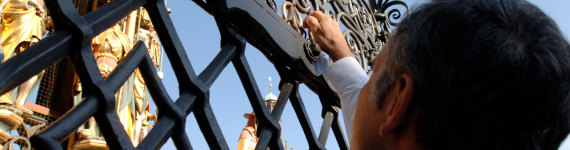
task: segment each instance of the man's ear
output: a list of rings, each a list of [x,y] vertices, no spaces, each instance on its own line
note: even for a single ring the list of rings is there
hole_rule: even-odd
[[[384,123],[382,123],[379,131],[381,136],[391,135],[395,130],[409,119],[406,114],[411,111],[410,105],[414,92],[414,85],[413,80],[410,75],[404,74],[399,77],[394,86],[391,92],[392,97],[387,97],[386,101],[390,101],[392,102],[387,102],[387,106],[385,110],[386,111],[387,119]]]

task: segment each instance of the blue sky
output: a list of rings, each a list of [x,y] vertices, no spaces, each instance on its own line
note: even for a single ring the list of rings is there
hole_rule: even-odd
[[[172,10],[171,17],[194,69],[198,73],[202,71],[220,50],[220,36],[213,17],[206,13],[194,3],[189,0],[169,0],[167,6]],[[219,124],[226,141],[231,149],[237,149],[237,144],[239,136],[247,121],[242,114],[253,112],[243,87],[231,62],[221,74],[210,89],[210,99],[213,111]],[[273,66],[259,51],[250,45],[247,45],[245,53],[263,97],[269,92],[267,76],[271,76],[273,79],[272,85],[277,85],[280,78]],[[308,149],[308,145],[305,138],[299,123],[290,104],[287,104],[282,117],[283,125],[283,138],[288,144],[296,149]],[[570,14],[566,7],[570,5],[570,1],[558,0],[532,0],[531,2],[540,7],[543,11],[551,16],[558,24],[566,38],[569,39],[570,31],[570,20],[567,15]],[[321,112],[321,106],[317,96],[309,90],[306,86],[302,85],[300,89],[303,100],[315,132],[319,132],[322,123]],[[194,149],[200,150],[209,149],[192,113],[187,117],[186,132]],[[175,100],[178,96],[178,85],[167,58],[165,56],[164,61],[163,70],[165,75],[163,82],[167,89],[170,96]],[[326,145],[327,149],[339,149],[331,131]],[[176,149],[170,139],[161,149]],[[417,0],[403,0],[413,7]],[[277,96],[279,92],[275,86],[271,91]],[[570,144],[565,144],[562,149],[570,149]],[[277,0],[278,7],[282,4],[282,0]]]

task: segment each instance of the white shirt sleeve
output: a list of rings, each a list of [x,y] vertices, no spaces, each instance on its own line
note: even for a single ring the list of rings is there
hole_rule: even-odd
[[[333,63],[325,72],[325,77],[332,83],[338,92],[340,99],[340,104],[342,109],[342,113],[347,134],[349,141],[352,136],[352,125],[354,118],[354,114],[356,106],[359,93],[361,89],[368,80],[369,78],[365,71],[361,67],[358,61],[353,57],[345,57]]]

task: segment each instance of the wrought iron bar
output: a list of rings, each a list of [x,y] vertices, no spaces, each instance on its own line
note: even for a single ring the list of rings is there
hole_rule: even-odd
[[[294,85],[290,83],[283,83],[282,86],[280,90],[281,92],[279,96],[276,104],[275,107],[271,113],[272,119],[274,121],[279,121],[281,117],[283,111],[291,93],[292,93],[293,88],[297,88],[298,85]],[[279,146],[274,144],[277,144],[281,143],[280,137],[281,133],[280,131],[281,127],[279,127],[278,130],[273,130],[270,128],[261,128],[260,140],[258,142],[256,149],[265,149],[268,145],[270,140],[275,142],[273,142],[273,146],[277,146],[280,149],[282,149],[282,145]]]
[[[300,96],[298,89],[295,89],[292,94],[294,94],[294,96],[290,97],[292,105],[296,113],[298,119],[300,120],[304,120],[305,121],[300,121],[300,123],[303,129],[306,138],[309,144],[309,148],[312,149],[325,149],[323,145],[319,142],[317,137],[314,131],[312,126],[310,124],[310,120],[307,114],[305,109],[304,104]]]
[[[169,16],[165,5],[164,0],[158,0],[154,1],[150,1],[144,6],[147,10],[160,39],[167,55],[171,63],[173,68],[179,68],[174,70],[176,77],[179,83],[185,83],[183,84],[179,84],[181,92],[184,91],[188,91],[197,92],[201,95],[205,94],[206,89],[205,87],[201,87],[202,83],[196,76],[196,74],[187,56],[186,52]],[[187,106],[184,110],[189,113],[190,109]]]
[[[332,125],[332,129],[338,144],[339,148],[341,149],[345,149],[345,150],[349,149],[348,143],[344,135],[343,129],[340,124],[338,117],[338,110],[337,112],[332,114],[334,114],[334,117]]]
[[[270,120],[271,116],[261,97],[260,93],[254,78],[245,56],[242,54],[232,60],[232,61],[236,70],[237,71],[243,85],[250,100],[250,104],[251,104],[261,125],[259,126],[268,126],[272,128],[279,128],[279,124],[276,122]]]
[[[326,111],[324,116],[323,123],[321,127],[321,129],[318,138],[319,142],[323,144],[324,145],[326,145],[326,143],[331,127],[334,117],[332,113],[328,111]]]
[[[194,115],[207,142],[211,149],[213,149],[228,150],[229,148],[227,143],[226,142],[219,126],[213,112],[209,103],[209,96],[208,96],[204,98],[204,100],[203,104],[199,104],[204,108],[202,109],[195,109],[194,111]]]

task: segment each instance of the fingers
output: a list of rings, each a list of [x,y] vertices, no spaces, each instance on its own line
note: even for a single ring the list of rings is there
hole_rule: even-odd
[[[334,61],[344,57],[344,56],[348,56],[353,55],[349,48],[341,31],[338,23],[327,15],[318,11],[316,11],[306,16],[303,22],[303,27],[309,29],[309,36],[314,42],[318,43],[321,48],[330,55],[333,60]]]
[[[304,21],[303,23],[303,27],[308,29],[313,32],[318,31],[320,31],[320,25],[319,20],[316,20],[318,19],[312,16],[307,16]]]
[[[328,22],[333,19],[330,18],[330,17],[320,11],[316,11],[310,14],[309,15],[309,16],[313,16],[314,17],[321,22]]]
[[[309,28],[309,30],[314,31],[318,31],[322,25],[320,24],[335,23],[330,17],[323,13],[319,11],[316,11],[312,13],[308,14],[303,22],[303,28]]]

